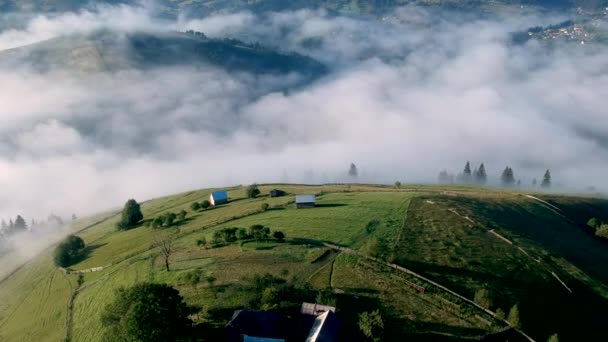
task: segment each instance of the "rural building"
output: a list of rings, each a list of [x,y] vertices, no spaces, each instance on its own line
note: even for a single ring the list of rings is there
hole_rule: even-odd
[[[296,207],[299,208],[314,208],[315,206],[316,200],[315,195],[296,195]]]
[[[290,321],[288,317],[279,313],[268,311],[244,310],[238,310],[233,313],[232,319],[226,326],[227,341],[232,342],[237,342],[252,341],[259,342],[263,341],[282,342],[286,340],[292,330]]]
[[[286,192],[282,190],[276,189],[274,189],[270,191],[270,196],[273,197],[281,197],[286,195]]]
[[[212,206],[229,203],[228,202],[228,195],[226,191],[217,191],[210,194],[210,202]]]
[[[305,315],[309,315],[318,316],[328,311],[334,312],[335,314],[336,309],[335,307],[313,303],[303,303],[301,309],[300,313]]]
[[[338,338],[341,326],[341,322],[333,311],[327,311],[320,315],[317,316],[311,329],[308,336],[305,341],[308,342],[334,342],[338,340]]]
[[[226,326],[226,341],[231,342],[276,342],[295,341],[318,342],[337,342],[342,323],[335,313],[335,308],[317,304],[303,303],[301,314],[288,317],[282,314],[270,311],[240,310],[235,311],[230,321]]]

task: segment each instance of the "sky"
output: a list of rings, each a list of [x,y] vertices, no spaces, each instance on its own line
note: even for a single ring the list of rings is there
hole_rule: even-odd
[[[208,66],[185,65],[150,69],[130,69],[104,73],[75,74],[63,69],[37,73],[26,63],[0,69],[0,199],[0,217],[44,218],[52,212],[67,217],[74,213],[81,216],[122,205],[129,197],[141,201],[162,195],[198,188],[281,181],[326,183],[346,181],[350,162],[357,164],[360,182],[395,183],[434,182],[442,169],[458,174],[468,160],[475,166],[484,162],[491,182],[496,182],[505,166],[510,165],[525,186],[550,168],[556,188],[577,192],[590,186],[608,192],[608,123],[605,107],[608,91],[608,52],[604,46],[566,44],[549,47],[534,41],[518,47],[509,42],[509,33],[533,26],[555,24],[565,19],[559,16],[525,16],[489,19],[458,15],[440,15],[419,7],[402,7],[383,20],[333,16],[319,9],[260,14],[242,11],[192,20],[187,14],[174,19],[160,19],[150,7],[143,6],[102,6],[84,11],[52,16],[36,15],[18,27],[0,30],[0,51],[63,36],[90,33],[103,29],[123,33],[139,31],[154,32],[196,30],[214,38],[236,38],[311,56],[329,66],[328,74],[312,83],[282,92],[302,79],[302,75],[256,75]]]

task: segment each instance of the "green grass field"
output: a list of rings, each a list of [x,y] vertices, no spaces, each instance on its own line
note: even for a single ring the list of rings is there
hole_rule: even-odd
[[[562,340],[569,340],[582,330],[594,337],[601,336],[608,306],[607,242],[597,238],[584,227],[587,216],[605,216],[608,200],[535,194],[559,208],[558,212],[542,203],[513,192],[465,187],[412,186],[394,187],[366,185],[262,185],[260,198],[247,200],[244,187],[229,188],[230,203],[209,210],[192,212],[190,203],[207,199],[212,189],[188,192],[143,202],[142,209],[146,221],[167,212],[188,211],[187,219],[177,226],[170,272],[166,271],[153,241],[159,230],[143,226],[127,231],[115,231],[118,216],[111,213],[81,220],[74,224],[77,231],[109,216],[108,219],[79,233],[89,247],[87,258],[70,268],[78,271],[104,265],[103,271],[84,274],[84,282],[74,297],[72,314],[68,315],[69,300],[77,286],[77,275],[61,273],[52,263],[51,247],[0,283],[0,341],[62,341],[67,335],[74,341],[98,341],[104,331],[99,318],[105,305],[111,301],[117,288],[145,281],[165,282],[177,287],[188,302],[205,308],[207,325],[221,328],[234,310],[242,307],[247,299],[233,289],[244,277],[268,273],[283,277],[318,290],[330,289],[339,294],[338,307],[348,332],[356,332],[356,315],[363,310],[380,308],[386,323],[385,336],[389,340],[451,340],[455,337],[476,337],[503,328],[504,324],[463,301],[416,278],[371,260],[318,246],[322,241],[370,254],[370,244],[380,241],[380,257],[413,270],[471,299],[479,288],[489,290],[494,301],[489,309],[506,311],[514,304],[519,304],[525,332],[540,341],[557,332]],[[227,227],[248,227],[254,224],[262,224],[286,234],[287,242],[249,241],[216,248],[203,248],[195,242],[204,237],[209,241],[214,231]],[[293,194],[317,194],[317,208],[295,209]],[[198,269],[213,282],[188,283],[184,275]],[[274,187],[289,192],[286,197],[269,198],[267,194]],[[261,203],[269,203],[271,210],[261,211]],[[421,294],[416,287],[427,289]]]

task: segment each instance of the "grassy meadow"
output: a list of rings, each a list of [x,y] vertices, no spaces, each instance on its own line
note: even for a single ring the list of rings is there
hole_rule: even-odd
[[[481,289],[489,290],[492,301],[490,309],[507,311],[514,303],[520,306],[523,331],[541,341],[556,332],[565,341],[577,337],[582,328],[591,337],[601,337],[608,307],[607,243],[593,236],[583,225],[589,215],[602,217],[608,207],[608,201],[599,199],[535,194],[560,210],[518,193],[468,187],[409,186],[339,185],[312,186],[276,184],[260,186],[261,197],[248,200],[244,187],[228,188],[230,203],[206,210],[191,211],[190,204],[205,200],[214,189],[199,190],[142,202],[144,221],[139,228],[118,232],[115,227],[119,217],[113,213],[81,220],[76,225],[87,246],[86,258],[69,268],[78,271],[103,266],[103,271],[83,273],[83,282],[79,287],[77,274],[64,274],[52,264],[52,248],[45,251],[0,283],[0,341],[63,341],[66,337],[73,341],[98,341],[104,332],[99,319],[106,304],[112,301],[117,288],[145,281],[168,283],[178,288],[188,303],[201,306],[204,311],[194,319],[208,330],[220,331],[234,310],[247,306],[247,295],[239,290],[247,277],[268,273],[286,279],[312,291],[329,290],[336,294],[338,310],[345,323],[346,339],[353,341],[360,339],[356,325],[357,313],[379,308],[385,319],[385,340],[456,340],[480,336],[503,329],[505,324],[471,305],[412,276],[363,257],[330,249],[319,244],[325,242],[349,248],[358,253],[376,256],[388,262],[406,267],[470,299]],[[227,227],[247,228],[256,223],[285,233],[287,240],[242,241],[222,247],[206,248],[196,243],[203,238],[210,241],[214,232]],[[154,244],[155,236],[162,230],[172,231],[174,250],[171,260],[171,270],[167,272]],[[147,226],[147,222],[163,213],[187,211],[186,219],[173,228],[155,229]],[[313,209],[295,209],[293,194],[317,194],[317,207]],[[273,187],[288,191],[287,197],[270,198],[268,193]],[[193,271],[203,275],[194,283],[187,279]],[[269,203],[269,210],[261,210],[261,203]]]

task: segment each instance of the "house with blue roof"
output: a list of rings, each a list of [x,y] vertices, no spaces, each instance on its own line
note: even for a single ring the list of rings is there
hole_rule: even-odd
[[[215,206],[228,203],[228,195],[226,191],[217,191],[210,194],[210,202],[212,206]]]

